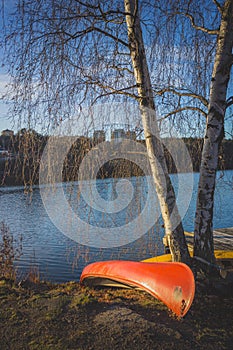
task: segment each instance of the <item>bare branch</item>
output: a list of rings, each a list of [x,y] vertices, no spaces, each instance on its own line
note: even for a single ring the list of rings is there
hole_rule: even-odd
[[[201,109],[197,107],[187,106],[183,107],[182,107],[172,111],[168,113],[164,116],[162,118],[158,119],[159,122],[168,118],[171,116],[186,110],[190,110],[197,111],[204,115],[205,118],[207,118],[207,113],[205,112]]]
[[[223,13],[223,9],[219,2],[217,0],[213,0],[213,2],[216,6],[221,14]]]
[[[96,99],[99,99],[100,97],[109,96],[107,95],[117,94],[127,96],[136,99],[138,99],[138,96],[135,94],[126,91],[137,87],[135,85],[120,89],[116,89],[109,85],[103,83],[98,80],[93,80],[93,77],[91,76],[85,76],[90,80],[86,82],[87,86],[88,84],[97,86],[104,90],[104,91],[108,90],[110,90],[98,96]]]
[[[191,92],[185,92],[177,91],[176,89],[172,88],[168,87],[170,88],[166,88],[159,90],[158,91],[154,90],[157,95],[162,95],[167,92],[170,93],[180,96],[192,97],[193,98],[197,99],[203,103],[203,105],[207,107],[208,105],[208,100],[206,99],[201,95]]]
[[[231,107],[229,106],[233,105],[233,96],[231,96],[227,99],[226,103],[227,102],[226,108]]]
[[[92,26],[85,29],[86,30],[79,31],[73,34],[69,33],[65,31],[62,32],[71,39],[76,39],[94,31],[98,32],[104,35],[105,36],[109,37],[115,41],[116,42],[120,43],[126,47],[128,48],[130,46],[126,42],[110,33],[95,26]]]
[[[122,15],[123,19],[126,15],[130,15],[130,14],[124,11],[118,10],[120,9],[114,10],[112,10],[104,11],[101,7],[100,3],[96,6],[91,3],[85,3],[81,1],[77,0],[75,0],[78,4],[85,7],[90,11],[90,9],[97,11],[99,11],[100,15],[99,16],[95,15],[94,17],[98,18],[106,22],[112,22],[111,20],[107,19],[107,16],[114,15]]]
[[[188,18],[189,18],[189,19],[191,23],[192,27],[205,33],[207,33],[213,35],[218,35],[219,33],[219,29],[209,29],[205,27],[201,26],[198,26],[195,22],[194,16],[189,13],[185,12],[176,12],[177,15],[182,15]]]
[[[110,69],[114,69],[120,72],[127,72],[131,74],[132,75],[134,74],[133,71],[126,67],[122,67],[115,65],[109,65],[108,68]]]
[[[121,43],[123,45],[128,48],[129,48],[129,47],[128,43],[127,43],[121,39],[117,37],[116,37],[108,32],[105,31],[97,27],[93,26],[93,30],[94,30],[103,34],[106,36],[110,37],[111,38],[117,42]]]
[[[127,96],[136,100],[138,100],[139,99],[137,95],[129,93],[126,90],[137,87],[135,86],[131,86],[127,88],[122,89],[118,89],[118,90],[113,88],[109,86],[104,85],[104,86],[99,83],[99,82],[95,82],[92,84],[98,85],[96,86],[103,88],[101,89],[106,89],[113,90],[99,95],[92,101],[92,105],[93,105],[97,102],[96,101],[104,97],[114,95],[122,95]]]

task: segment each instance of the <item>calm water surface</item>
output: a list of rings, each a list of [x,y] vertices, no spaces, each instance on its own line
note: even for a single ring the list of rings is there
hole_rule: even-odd
[[[40,194],[40,189],[36,186],[32,194],[25,194],[23,187],[0,188],[0,221],[4,221],[15,236],[22,235],[23,241],[23,255],[17,264],[20,277],[24,277],[33,266],[38,267],[41,278],[56,282],[64,282],[70,280],[79,280],[80,273],[85,265],[93,261],[111,259],[123,259],[140,260],[163,252],[161,238],[163,233],[161,217],[149,231],[140,238],[129,244],[113,248],[97,248],[85,246],[70,239],[60,232],[51,221],[44,207]],[[86,205],[83,199],[79,195],[79,183],[65,184],[64,189],[67,199],[72,206],[73,210],[93,225],[101,225],[107,229],[113,225],[120,227],[127,221],[136,217],[143,207],[146,201],[148,189],[144,178],[130,178],[135,190],[131,203],[126,210],[109,216],[101,214]],[[218,172],[215,198],[214,219],[214,228],[233,227],[233,171]],[[197,186],[199,174],[194,174],[194,184],[191,201],[183,221],[185,230],[193,231]],[[115,191],[116,179],[97,180],[98,191],[105,200],[111,200],[115,198]],[[189,186],[187,174],[182,174],[181,184]],[[187,205],[185,198],[180,198],[179,204],[180,208]],[[177,175],[171,176],[175,188],[177,189]]]

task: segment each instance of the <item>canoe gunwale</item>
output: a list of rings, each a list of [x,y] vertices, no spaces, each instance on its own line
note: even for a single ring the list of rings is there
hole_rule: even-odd
[[[169,262],[161,263],[150,262],[116,261],[105,261],[90,264],[84,269],[79,282],[90,287],[101,286],[111,287],[132,288],[141,290],[148,293],[157,299],[161,301],[179,317],[183,317],[188,311],[194,298],[195,290],[195,283],[193,274],[189,267],[182,263],[173,263]]]

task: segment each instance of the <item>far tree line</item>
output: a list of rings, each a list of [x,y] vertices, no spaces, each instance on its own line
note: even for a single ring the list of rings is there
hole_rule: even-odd
[[[83,110],[84,106],[96,106],[105,103],[132,101],[136,103],[140,112],[140,120],[145,136],[147,153],[161,211],[165,231],[164,244],[170,250],[173,261],[181,261],[190,265],[195,261],[194,268],[209,273],[213,266],[217,272],[213,238],[213,214],[216,173],[222,153],[221,146],[225,134],[226,122],[230,122],[229,112],[233,102],[231,86],[232,82],[233,12],[233,0],[175,0],[171,1],[109,0],[80,1],[76,0],[61,0],[34,2],[30,0],[18,0],[15,12],[2,27],[2,40],[5,44],[5,58],[7,70],[11,79],[6,97],[7,101],[12,101],[11,115],[17,122],[22,121],[22,114],[30,127],[41,125],[46,130],[59,124],[60,116],[72,117]],[[169,121],[181,135],[187,135],[187,131],[193,130],[193,135],[204,135],[195,215],[193,261],[189,253],[182,222],[176,202],[176,195],[170,178],[163,146],[160,137],[160,126],[164,126],[165,121]],[[24,168],[30,170],[30,179],[36,178],[40,155],[30,137],[23,157],[22,177],[25,178]],[[68,155],[66,171],[70,167]],[[85,127],[89,125],[89,121],[85,120]],[[194,151],[195,160],[199,154]],[[76,174],[75,166],[72,171]]]
[[[39,183],[39,172],[40,160],[45,147],[48,140],[48,136],[40,134],[33,130],[29,131],[24,128],[12,136],[0,136],[0,147],[8,151],[8,156],[3,157],[0,161],[0,186],[13,185],[18,185],[31,186]],[[78,172],[79,166],[84,157],[90,149],[98,144],[98,141],[90,137],[80,136],[72,146],[64,164],[63,173],[63,177],[64,181],[74,181],[78,180]],[[124,159],[110,160],[100,168],[97,176],[99,178],[143,176],[143,170],[139,168],[136,164]],[[203,143],[203,138],[186,137],[182,139],[187,148],[191,158],[194,172],[199,172],[200,168]],[[233,140],[223,139],[218,162],[218,170],[224,170],[233,169]],[[177,170],[171,155],[168,150],[164,147],[165,155],[169,173],[176,173]],[[136,141],[145,144],[145,139]]]

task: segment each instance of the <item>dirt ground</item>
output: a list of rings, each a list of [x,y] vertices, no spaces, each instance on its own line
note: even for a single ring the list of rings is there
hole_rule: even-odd
[[[207,349],[232,349],[233,337],[233,297],[232,288],[212,288],[204,291],[198,286],[192,307],[183,319],[178,319],[170,313],[166,306],[148,294],[137,290],[115,289],[90,289],[73,282],[61,285],[51,285],[44,283],[21,282],[18,286],[2,278],[0,282],[0,350],[55,349],[69,350],[88,349],[92,350],[129,349],[141,350],[166,349],[172,350]]]

